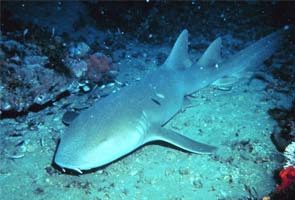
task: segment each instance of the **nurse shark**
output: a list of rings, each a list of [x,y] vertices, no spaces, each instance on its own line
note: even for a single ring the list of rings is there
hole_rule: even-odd
[[[185,96],[189,95],[200,89],[205,87],[226,76],[231,76],[240,74],[246,70],[256,68],[272,55],[281,44],[285,30],[283,29],[269,35],[240,51],[228,59],[224,60],[220,57],[221,49],[221,37],[213,41],[198,61],[193,63],[188,56],[188,30],[183,30],[177,39],[172,49],[170,54],[162,66],[157,70],[149,73],[141,80],[121,89],[119,92],[112,94],[96,102],[94,105],[83,111],[76,117],[62,135],[54,158],[54,162],[63,169],[69,169],[82,173],[82,170],[87,170],[103,166],[133,151],[144,144],[153,141],[163,141],[169,143],[189,152],[200,154],[210,154],[218,148],[213,146],[198,142],[166,128],[164,126],[169,120],[181,110]]]

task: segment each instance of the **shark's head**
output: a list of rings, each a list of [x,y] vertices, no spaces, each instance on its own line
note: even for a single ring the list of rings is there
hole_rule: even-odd
[[[81,113],[65,131],[61,138],[58,148],[55,155],[54,162],[63,169],[69,169],[77,171],[81,173],[81,170],[87,170],[105,165],[128,153],[134,149],[140,139],[140,134],[136,133],[133,124],[129,124],[123,120],[118,121],[109,119],[99,120],[95,117],[89,117],[89,113],[87,110],[85,113]]]
[[[70,131],[65,131],[64,135],[61,139],[56,153],[54,161],[58,165],[63,169],[69,169],[81,172],[81,170],[87,170],[104,165],[110,162],[114,156],[116,148],[110,138],[100,138],[100,140],[90,137],[67,137],[66,134],[73,135],[68,132]],[[85,135],[87,132],[85,134],[81,134],[81,136]],[[114,151],[111,151],[112,148]]]

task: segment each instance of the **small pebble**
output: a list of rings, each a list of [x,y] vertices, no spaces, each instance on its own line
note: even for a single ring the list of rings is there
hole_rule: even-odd
[[[199,189],[203,187],[203,185],[201,181],[201,180],[196,179],[194,180],[193,181],[193,185],[194,187]]]
[[[188,175],[189,173],[189,169],[179,169],[179,174],[182,175]]]
[[[114,83],[111,83],[107,84],[107,87],[112,87],[116,84]]]
[[[104,85],[101,85],[99,89],[101,89],[101,90],[105,88],[107,86],[103,84]]]
[[[84,92],[89,92],[90,91],[90,87],[88,85],[84,85],[82,88]]]
[[[123,83],[117,80],[114,80],[116,84],[121,85],[123,85]]]

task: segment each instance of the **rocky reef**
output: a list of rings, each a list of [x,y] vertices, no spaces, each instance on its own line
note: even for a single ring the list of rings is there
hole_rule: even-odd
[[[28,28],[22,32],[18,31],[6,33],[1,37],[0,44],[1,49],[0,54],[0,71],[1,75],[0,84],[0,116],[5,117],[14,116],[19,114],[23,114],[29,111],[34,111],[42,109],[63,97],[80,92],[89,92],[93,87],[102,85],[112,81],[116,75],[117,68],[112,63],[112,59],[100,52],[95,52],[84,42],[70,43],[65,39],[60,36],[54,36],[54,34],[35,27],[28,37]]]

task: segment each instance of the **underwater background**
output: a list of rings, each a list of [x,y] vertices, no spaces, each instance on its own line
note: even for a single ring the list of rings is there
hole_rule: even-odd
[[[295,36],[293,28],[295,21],[295,3],[274,1],[189,1],[181,2],[148,0],[139,2],[77,1],[1,1],[0,80],[0,198],[4,200],[23,199],[161,199],[177,200],[207,199],[294,199],[295,193],[295,77]],[[147,144],[128,155],[104,167],[82,174],[64,172],[52,161],[60,136],[67,126],[67,121],[74,115],[71,111],[80,112],[94,103],[131,84],[141,80],[147,73],[158,69],[167,57],[179,33],[184,29],[189,30],[189,55],[195,62],[214,39],[221,36],[223,45],[222,56],[226,58],[265,36],[286,26],[291,28],[281,48],[269,59],[253,73],[247,75],[233,84],[209,86],[198,91],[189,97],[189,106],[175,116],[165,127],[180,132],[189,137],[218,147],[218,151],[211,155],[198,155],[185,152],[166,144],[158,143]]]

